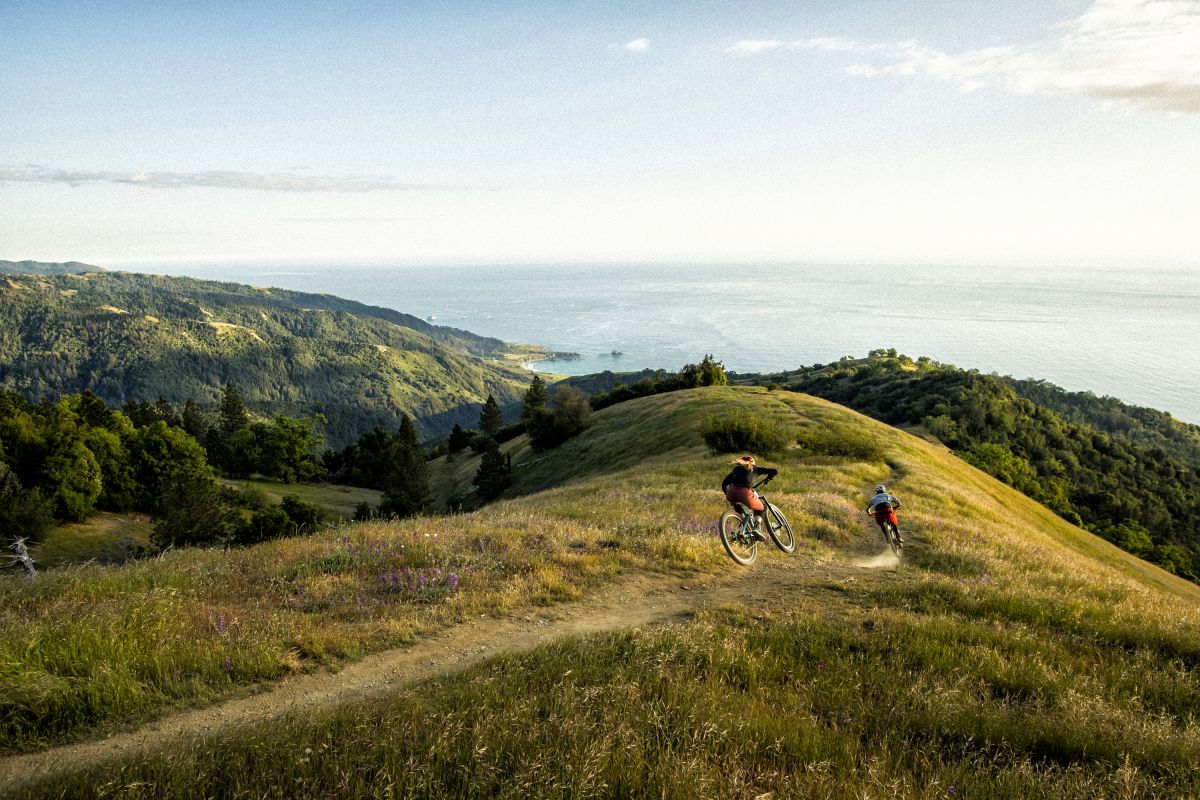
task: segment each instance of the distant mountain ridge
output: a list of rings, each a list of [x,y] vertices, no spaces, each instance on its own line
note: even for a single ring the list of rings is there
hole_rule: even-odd
[[[78,274],[94,272],[104,272],[105,268],[76,261],[62,262],[41,262],[29,260],[17,261],[0,260],[0,274],[32,274],[51,275]]]
[[[329,421],[325,431],[328,444],[341,446],[377,424],[394,429],[402,413],[412,416],[423,438],[441,437],[455,424],[473,425],[489,392],[503,404],[519,400],[531,377],[516,358],[506,358],[511,347],[500,340],[430,324],[411,315],[330,296],[184,278],[116,272],[9,275],[0,280],[0,388],[13,389],[34,400],[88,390],[115,407],[131,400],[195,401],[213,407],[222,384],[237,384],[252,409],[258,413],[325,414]],[[523,356],[537,354],[538,348],[526,347]]]

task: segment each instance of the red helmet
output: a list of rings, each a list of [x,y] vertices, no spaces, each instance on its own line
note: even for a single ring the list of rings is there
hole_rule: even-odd
[[[738,459],[735,463],[749,469],[755,468],[756,463],[754,457],[750,455],[745,455]]]

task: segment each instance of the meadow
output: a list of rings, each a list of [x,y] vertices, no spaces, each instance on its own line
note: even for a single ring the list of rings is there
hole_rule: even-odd
[[[938,447],[839,407],[798,394],[749,388],[709,388],[630,401],[596,414],[591,430],[546,454],[533,454],[521,439],[508,444],[515,466],[515,496],[470,514],[375,523],[233,551],[180,551],[129,566],[56,569],[32,584],[6,578],[0,585],[0,677],[5,691],[4,742],[10,752],[85,737],[261,686],[297,670],[320,669],[385,647],[409,644],[464,619],[572,601],[629,576],[643,573],[716,580],[741,570],[726,559],[712,531],[723,502],[715,488],[730,458],[708,452],[699,433],[711,415],[741,409],[787,428],[793,442],[768,459],[783,470],[770,495],[787,512],[802,542],[795,556],[765,554],[767,565],[808,575],[801,592],[758,586],[762,600],[698,607],[686,621],[559,642],[408,686],[367,702],[197,736],[159,750],[91,764],[11,789],[20,797],[923,797],[1193,797],[1200,793],[1200,588],[1146,564],[1066,522]],[[910,543],[898,568],[863,567],[881,547],[862,511],[865,491],[882,480],[906,502],[900,518]],[[445,481],[471,472],[470,458],[445,467]]]

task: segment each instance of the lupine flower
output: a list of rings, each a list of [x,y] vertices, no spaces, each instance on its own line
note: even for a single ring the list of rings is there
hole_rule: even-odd
[[[451,572],[448,577],[447,582],[448,588],[452,591],[456,591],[459,581],[459,576],[455,573]]]
[[[221,614],[218,618],[217,623],[217,629],[219,634],[224,635],[227,629],[225,615]]]
[[[227,673],[231,672],[232,666],[232,662],[231,657],[227,656],[223,659],[222,667],[223,671]]]

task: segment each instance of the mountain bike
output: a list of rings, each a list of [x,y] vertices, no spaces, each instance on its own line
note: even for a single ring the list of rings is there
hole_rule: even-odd
[[[734,561],[742,565],[748,565],[754,562],[757,557],[759,540],[754,531],[754,512],[744,508],[741,503],[736,503],[733,508],[723,513],[718,522],[719,535],[725,549]],[[791,525],[781,511],[767,500],[764,495],[756,491],[756,495],[764,504],[768,535],[777,547],[784,552],[789,553],[793,552],[796,544]],[[751,488],[756,490],[772,478],[767,477]]]
[[[880,525],[886,543],[892,550],[895,555],[899,556],[903,547],[903,542],[897,527],[889,520],[885,520],[881,526]],[[867,513],[878,522],[874,509],[870,509]]]

